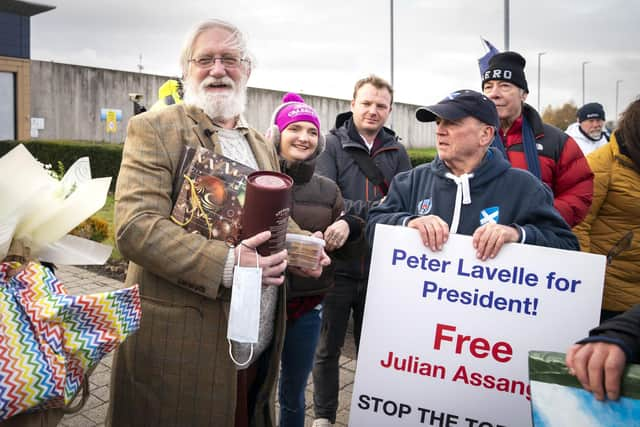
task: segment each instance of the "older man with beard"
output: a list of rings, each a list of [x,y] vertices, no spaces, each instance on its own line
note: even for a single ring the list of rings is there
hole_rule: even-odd
[[[604,108],[600,103],[592,102],[584,105],[577,110],[577,121],[568,126],[566,133],[573,138],[580,148],[585,156],[609,142],[609,136],[604,132],[605,116]]]
[[[218,20],[209,20],[198,25],[187,38],[181,58],[185,87],[184,103],[136,116],[130,119],[116,191],[116,242],[121,252],[130,262],[126,281],[128,285],[139,284],[142,297],[143,320],[139,332],[121,346],[114,359],[107,424],[120,427],[134,425],[165,426],[271,426],[275,425],[273,398],[284,329],[283,281],[287,255],[285,250],[269,256],[260,256],[252,249],[269,239],[269,232],[260,233],[231,248],[221,241],[211,240],[188,232],[171,221],[173,183],[183,146],[205,147],[255,169],[278,170],[277,151],[257,132],[248,126],[242,116],[246,100],[246,84],[251,71],[251,62],[244,35],[232,24]],[[231,348],[227,338],[229,304],[236,266],[251,267],[260,267],[263,293],[261,319],[264,324],[249,367],[236,365],[230,356]],[[320,267],[305,274],[319,278]]]

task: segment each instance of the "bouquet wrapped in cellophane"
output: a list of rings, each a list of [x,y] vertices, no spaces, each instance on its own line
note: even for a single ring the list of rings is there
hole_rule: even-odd
[[[89,159],[85,157],[78,160],[71,166],[62,179],[56,179],[33,157],[22,143],[0,158],[0,261],[8,255],[18,255],[59,264],[103,264],[111,253],[111,247],[67,234],[71,230],[100,209],[105,204],[111,178],[91,178]]]
[[[52,176],[21,144],[0,158],[0,422],[23,412],[32,412],[69,405],[81,388],[85,375],[93,369],[106,354],[114,349],[129,335],[138,329],[141,317],[138,286],[98,294],[78,296],[68,295],[62,283],[56,278],[52,269],[37,261],[45,261],[58,264],[103,264],[111,253],[111,247],[67,234],[74,228],[101,208],[105,202],[111,178],[92,179],[88,157],[77,160],[60,181]]]

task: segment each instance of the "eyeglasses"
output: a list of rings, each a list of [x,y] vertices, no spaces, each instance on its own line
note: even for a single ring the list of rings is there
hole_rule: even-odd
[[[193,62],[195,64],[200,68],[205,69],[212,68],[215,64],[216,61],[220,61],[220,62],[225,69],[234,69],[238,67],[243,62],[248,62],[248,59],[235,56],[223,56],[219,57],[211,56],[200,56],[202,57],[194,58],[190,59],[189,62]]]

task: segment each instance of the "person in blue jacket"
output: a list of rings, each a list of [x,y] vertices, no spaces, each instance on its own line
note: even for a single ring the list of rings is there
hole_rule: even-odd
[[[572,250],[579,250],[578,241],[567,224],[553,206],[553,196],[549,188],[527,171],[513,168],[496,149],[490,146],[496,131],[497,111],[493,102],[480,93],[470,90],[460,90],[450,94],[438,104],[418,109],[415,116],[422,122],[436,121],[437,156],[434,161],[399,174],[393,179],[386,200],[370,211],[367,228],[367,237],[372,243],[376,224],[380,223],[410,227],[419,230],[423,243],[433,251],[441,250],[450,233],[470,235],[478,258],[482,260],[495,257],[505,243],[516,242]]]

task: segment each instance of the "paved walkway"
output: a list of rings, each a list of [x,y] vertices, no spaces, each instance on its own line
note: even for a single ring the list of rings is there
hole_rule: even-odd
[[[90,378],[90,384],[91,396],[84,407],[79,413],[65,416],[59,426],[64,427],[84,427],[103,426],[108,404],[112,356],[108,355],[93,372]],[[81,268],[66,266],[57,270],[56,275],[63,283],[70,294],[88,294],[108,291],[124,287],[122,282],[101,276]],[[347,426],[350,404],[356,365],[354,358],[355,352],[352,337],[348,336],[343,355],[340,361],[340,404],[336,422],[336,426]],[[307,401],[305,427],[311,426],[313,419],[313,385],[311,379],[306,390],[306,403]]]

